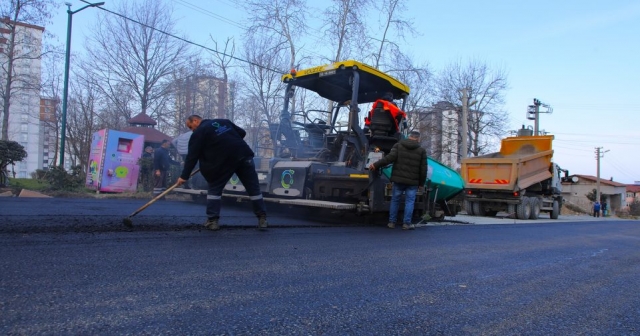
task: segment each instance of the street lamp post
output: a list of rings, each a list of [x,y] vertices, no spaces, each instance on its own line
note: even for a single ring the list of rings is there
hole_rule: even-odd
[[[71,3],[64,3],[68,7],[67,11],[68,15],[68,21],[66,45],[65,64],[64,73],[63,96],[61,131],[60,160],[59,166],[64,167],[65,144],[66,134],[66,122],[67,108],[68,92],[69,70],[71,41],[72,19],[73,14],[77,13],[89,7],[95,7],[104,5],[104,2],[94,3],[89,4],[75,11],[71,11]]]

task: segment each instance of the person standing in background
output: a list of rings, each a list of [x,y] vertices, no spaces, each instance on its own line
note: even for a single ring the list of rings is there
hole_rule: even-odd
[[[601,206],[598,200],[594,203],[593,210],[593,216],[596,217],[600,217],[600,212]]]
[[[167,172],[172,164],[175,165],[179,165],[179,163],[171,159],[168,149],[170,146],[170,141],[165,139],[159,148],[155,150],[153,161],[154,163],[154,186],[153,193],[154,197],[162,193],[166,189],[167,185]]]

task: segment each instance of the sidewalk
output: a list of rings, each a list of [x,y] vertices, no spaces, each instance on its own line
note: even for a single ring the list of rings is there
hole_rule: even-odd
[[[549,223],[572,222],[609,221],[625,220],[617,217],[595,217],[587,215],[560,215],[558,219],[550,219],[549,214],[545,213],[541,213],[540,217],[535,220],[524,220],[509,218],[506,213],[502,212],[498,213],[495,217],[473,216],[466,215],[466,212],[462,212],[454,217],[446,217],[444,221],[440,222],[435,221],[431,221],[425,224],[418,224],[428,226],[453,225],[484,225],[507,224],[534,224]]]

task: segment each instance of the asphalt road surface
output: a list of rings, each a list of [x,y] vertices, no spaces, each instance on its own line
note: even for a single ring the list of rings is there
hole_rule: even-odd
[[[121,219],[144,204],[145,200],[47,199],[4,198],[0,200],[0,334],[84,334],[331,335],[640,335],[640,222],[623,220],[535,222],[495,225],[445,225],[420,227],[413,231],[391,230],[382,225],[367,225],[356,218],[328,213],[269,208],[272,228],[265,232],[258,231],[248,204],[224,204],[221,232],[203,231],[204,206],[188,202],[168,201],[157,203],[133,218],[134,228],[129,231],[122,226]]]

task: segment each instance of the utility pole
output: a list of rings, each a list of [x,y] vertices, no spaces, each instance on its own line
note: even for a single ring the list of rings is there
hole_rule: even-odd
[[[527,119],[534,120],[534,131],[533,135],[535,136],[539,135],[539,117],[540,113],[551,113],[554,111],[550,105],[543,103],[538,99],[534,98],[533,105],[528,105],[527,115]],[[540,111],[540,106],[548,108],[546,111]]]
[[[71,43],[72,21],[72,16],[77,13],[87,8],[103,6],[106,2],[91,3],[77,10],[73,11],[71,9],[71,3],[67,2],[64,4],[68,7],[67,11],[68,15],[66,44],[65,63],[64,71],[63,90],[62,112],[61,129],[60,156],[59,166],[64,168],[65,145],[66,135],[66,122],[69,80],[70,53]]]
[[[467,88],[462,88],[462,127],[461,160],[467,158],[468,152],[468,92]]]
[[[469,110],[468,112],[469,107],[477,103],[476,99],[470,102],[468,94],[469,88],[465,88],[461,89],[462,96],[460,99],[462,103],[462,114],[461,118],[462,134],[461,149],[460,153],[461,159],[459,160],[465,159],[468,155],[468,132],[469,134],[468,125],[468,118]]]
[[[539,135],[539,112],[540,114],[539,108],[541,103],[539,100],[535,99],[534,100],[535,112],[534,131],[534,135]]]
[[[603,151],[602,149],[604,148],[600,147],[595,147],[596,151],[597,171],[597,176],[596,187],[597,185],[596,201],[600,202],[600,159],[605,155],[603,154],[607,152],[610,150]]]

